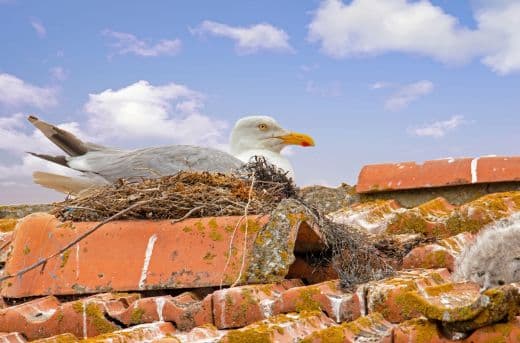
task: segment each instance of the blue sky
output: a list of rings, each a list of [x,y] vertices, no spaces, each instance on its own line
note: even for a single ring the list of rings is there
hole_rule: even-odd
[[[289,151],[298,183],[337,185],[342,182],[355,183],[360,168],[365,164],[469,156],[518,154],[520,118],[520,3],[508,0],[484,1],[337,0],[317,1],[163,1],[144,2],[112,1],[40,1],[0,0],[0,203],[37,202],[60,199],[61,195],[31,185],[30,174],[35,170],[63,171],[25,156],[24,151],[57,151],[25,122],[24,116],[31,112],[45,120],[62,125],[84,138],[104,144],[128,147],[184,143],[225,147],[232,124],[243,115],[260,114],[273,116],[287,129],[308,133],[316,139],[317,147],[310,149],[294,148]]]

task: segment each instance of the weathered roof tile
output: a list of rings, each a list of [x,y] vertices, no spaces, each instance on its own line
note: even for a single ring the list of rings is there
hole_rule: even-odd
[[[358,298],[359,294],[341,291],[338,279],[334,280],[312,285],[292,288],[284,292],[283,291],[279,304],[274,304],[276,309],[279,305],[281,313],[322,310],[331,318],[337,322],[350,321],[355,319],[361,315],[361,304],[362,300]]]
[[[245,262],[242,269],[242,255],[244,251],[244,223],[238,224],[231,249],[234,253],[227,264],[229,243],[235,227],[242,217],[230,217],[191,219],[175,224],[165,221],[120,221],[110,222],[61,255],[48,261],[44,269],[38,268],[4,283],[1,292],[5,297],[16,297],[55,294],[70,294],[93,293],[105,290],[125,291],[129,290],[215,286],[233,283],[243,268],[243,275],[253,279],[262,275],[247,275],[250,264],[257,265],[252,252],[257,232],[268,220],[268,216],[250,216]],[[93,223],[62,223],[48,214],[36,214],[23,218],[14,240],[12,254],[6,265],[5,273],[14,273],[48,256],[93,226]],[[295,221],[294,234],[285,238],[294,240],[288,244],[294,246],[299,221]],[[119,263],[125,260],[124,271]],[[292,259],[287,258],[287,269]]]
[[[220,290],[213,293],[213,311],[216,328],[223,329],[242,327],[257,321],[268,318],[272,316],[280,313],[278,307],[273,306],[280,298],[282,293],[285,289],[283,286],[275,284],[267,284],[265,285],[249,285]]]
[[[25,337],[21,334],[17,332],[13,332],[7,333],[0,332],[0,342],[5,343],[22,343],[26,342],[26,341]]]
[[[410,209],[403,208],[394,200],[377,200],[360,203],[348,208],[341,209],[328,215],[335,223],[346,224],[373,233],[385,232],[391,234],[419,233],[429,237],[446,238],[464,232],[476,233],[486,225],[496,220],[509,216],[514,213],[520,211],[520,191],[511,191],[486,195],[458,207],[452,206],[443,198],[437,198]]]
[[[427,286],[438,285],[444,284],[450,281],[450,275],[447,269],[413,269],[415,270],[398,271],[396,276],[382,280],[367,283],[358,288],[358,293],[364,294],[364,298],[366,298],[366,313],[380,312],[389,322],[396,323],[419,316],[420,312],[416,308],[412,308],[405,306],[406,299],[405,296],[408,292],[421,289]]]
[[[199,325],[209,323],[213,323],[212,312],[211,295],[200,300],[193,292],[186,292],[174,297],[168,295],[143,298],[132,302],[124,311],[117,313],[111,313],[110,316],[115,319],[126,325],[131,325],[149,323],[156,321],[166,321],[174,323],[179,330],[188,330]]]
[[[453,272],[455,265],[455,261],[464,247],[470,244],[474,241],[475,237],[472,233],[461,233],[459,234],[442,240],[436,243],[417,247],[411,250],[403,259],[402,267],[406,269],[417,268],[446,268],[451,272]]]
[[[318,343],[343,342],[347,343],[364,342],[372,342],[389,343],[393,342],[392,337],[392,330],[394,325],[385,320],[381,314],[376,312],[366,316],[361,317],[351,322],[347,322],[337,326],[333,326],[313,333],[302,340],[302,343]]]
[[[427,161],[421,164],[410,162],[368,165],[363,167],[359,175],[356,189],[357,193],[366,193],[397,190],[425,188],[482,183],[489,183],[511,181],[520,181],[520,157],[494,157],[466,158],[452,159],[454,158]]]
[[[300,340],[316,331],[335,325],[335,323],[321,312],[304,312],[297,314],[292,313],[288,314],[278,315],[240,329],[229,331],[221,340],[222,343],[246,342],[266,342],[289,343]]]

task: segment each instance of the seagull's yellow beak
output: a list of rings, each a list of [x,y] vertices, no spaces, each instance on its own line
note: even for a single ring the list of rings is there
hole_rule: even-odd
[[[299,145],[304,147],[315,146],[315,142],[314,142],[313,138],[308,135],[300,133],[293,132],[289,132],[291,133],[285,135],[279,136],[276,138],[282,139],[284,143],[284,144],[293,145]]]

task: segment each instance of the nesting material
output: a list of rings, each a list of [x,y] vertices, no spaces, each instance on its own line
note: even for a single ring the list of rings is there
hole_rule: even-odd
[[[84,221],[101,221],[139,202],[145,203],[136,207],[118,219],[182,219],[194,217],[242,215],[248,203],[248,214],[269,213],[283,199],[294,195],[296,191],[292,180],[288,178],[284,172],[269,164],[263,159],[255,159],[238,171],[233,175],[204,172],[182,172],[175,175],[137,181],[120,179],[116,184],[91,190],[88,194],[56,204],[51,213],[61,220]]]

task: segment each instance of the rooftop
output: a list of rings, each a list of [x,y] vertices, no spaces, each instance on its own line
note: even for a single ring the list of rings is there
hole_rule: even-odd
[[[0,339],[5,342],[76,342],[84,339],[94,342],[295,342],[353,342],[361,340],[375,342],[516,342],[520,336],[520,284],[510,283],[484,290],[474,282],[454,279],[455,261],[464,248],[472,244],[483,228],[520,211],[520,157],[483,157],[476,159],[451,159],[425,162],[367,166],[362,169],[357,187],[342,186],[336,189],[311,187],[301,191],[302,198],[325,212],[327,220],[349,230],[348,234],[360,234],[376,253],[377,263],[357,270],[360,282],[345,285],[344,270],[338,269],[330,255],[330,238],[325,223],[296,202],[284,201],[271,213],[258,215],[192,218],[181,221],[163,220],[113,220],[89,234],[96,222],[62,222],[48,213],[37,212],[48,208],[1,207],[0,262],[4,265],[0,293]],[[501,184],[500,193],[489,187],[484,190],[471,186]],[[450,187],[465,194],[452,202]],[[354,254],[355,246],[344,249],[345,256]],[[382,265],[391,267],[395,273],[385,274]]]

